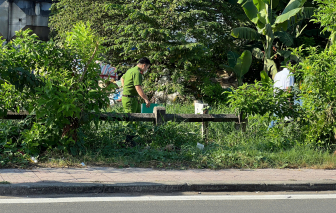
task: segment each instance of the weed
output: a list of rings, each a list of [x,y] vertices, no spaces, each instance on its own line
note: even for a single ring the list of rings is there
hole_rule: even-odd
[[[67,150],[56,148],[46,150],[39,158],[40,166],[67,167],[78,167],[82,161],[87,165],[100,166],[110,166],[118,168],[137,167],[175,169],[202,168],[218,169],[229,168],[301,168],[306,167],[335,169],[336,161],[335,156],[327,151],[304,145],[298,123],[280,124],[267,131],[269,120],[267,116],[263,117],[257,115],[249,117],[249,124],[246,132],[237,131],[232,123],[209,123],[209,136],[208,141],[204,141],[200,133],[201,123],[182,123],[168,122],[161,126],[154,126],[149,122],[139,122],[133,125],[125,126],[123,122],[113,121],[103,121],[97,129],[93,123],[83,126],[79,132],[79,143],[72,147],[73,152],[69,153]],[[193,113],[193,105],[166,105],[167,113]],[[222,113],[232,113],[231,109],[224,107],[212,108],[211,113],[217,114]],[[137,146],[131,148],[125,143],[126,135],[133,135]],[[203,151],[197,148],[196,143],[201,143],[205,145]],[[110,111],[115,110],[111,107]]]

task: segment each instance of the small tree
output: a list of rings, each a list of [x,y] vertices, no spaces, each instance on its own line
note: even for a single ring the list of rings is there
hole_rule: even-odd
[[[57,146],[61,148],[72,148],[79,139],[79,131],[82,126],[89,123],[93,120],[98,125],[98,120],[89,113],[93,112],[100,113],[100,110],[106,107],[108,102],[106,91],[111,88],[102,89],[98,85],[100,67],[95,62],[104,51],[102,44],[103,40],[92,31],[89,24],[77,23],[71,32],[67,32],[64,36],[66,38],[64,43],[57,45],[54,41],[44,42],[39,41],[36,35],[32,35],[30,30],[17,33],[17,37],[4,46],[0,51],[0,76],[4,81],[1,85],[2,89],[11,89],[19,98],[14,98],[19,103],[0,103],[0,108],[3,116],[10,110],[22,110],[22,106],[32,114],[36,114],[36,119],[29,130],[28,128],[22,135],[24,147],[29,154],[38,154],[42,147],[48,148]],[[8,95],[8,93],[0,93],[0,100],[4,100]]]
[[[264,71],[269,72],[274,76],[277,72],[277,68],[272,58],[272,49],[275,38],[279,38],[280,41],[287,46],[291,46],[293,44],[293,40],[287,31],[291,26],[296,26],[300,20],[310,18],[314,12],[315,8],[303,6],[306,0],[290,0],[286,7],[285,7],[278,16],[276,10],[280,0],[238,0],[238,3],[241,4],[248,18],[255,24],[256,30],[248,27],[240,27],[233,29],[231,35],[237,38],[252,40],[259,40],[263,42],[264,52],[257,48],[254,49],[254,55],[258,58],[263,58],[264,62]],[[285,56],[289,56],[291,52],[281,52]],[[300,36],[300,31],[298,31],[296,36]]]

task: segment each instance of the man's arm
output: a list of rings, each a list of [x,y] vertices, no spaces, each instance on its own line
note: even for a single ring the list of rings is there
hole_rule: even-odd
[[[142,87],[138,85],[136,86],[135,87],[135,88],[137,92],[140,96],[141,98],[145,100],[146,104],[146,107],[149,107],[150,105],[150,101],[149,101],[147,96],[146,95],[143,91]]]
[[[124,87],[124,78],[122,76],[121,79],[122,87]]]

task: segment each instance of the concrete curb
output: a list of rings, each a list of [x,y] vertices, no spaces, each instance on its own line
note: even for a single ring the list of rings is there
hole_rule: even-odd
[[[96,183],[62,183],[58,182],[56,183],[39,183],[17,184],[0,184],[0,196],[27,195],[65,194],[103,193],[158,193],[181,192],[189,192],[193,191],[200,192],[238,192],[243,191],[247,192],[260,191],[323,191],[336,190],[336,182],[323,182],[309,183],[305,182],[297,183],[288,182],[284,183],[221,183],[217,184],[205,183],[194,183],[190,184],[186,183],[120,183],[114,184]]]

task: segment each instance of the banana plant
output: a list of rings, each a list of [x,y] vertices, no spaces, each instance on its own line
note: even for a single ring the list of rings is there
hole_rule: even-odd
[[[272,49],[275,38],[277,38],[285,45],[290,47],[293,43],[293,39],[287,31],[291,27],[296,26],[301,20],[310,18],[314,13],[315,8],[311,7],[304,7],[305,0],[290,0],[288,3],[279,15],[276,14],[276,9],[280,3],[284,2],[281,0],[238,0],[238,4],[242,4],[241,5],[248,18],[255,24],[256,30],[248,27],[240,27],[232,29],[231,35],[236,38],[251,40],[260,40],[263,44],[264,52],[257,48],[254,48],[253,55],[264,60],[264,71],[269,72],[274,76],[277,72],[277,68],[272,58]],[[298,29],[296,37],[300,35],[303,29]],[[282,53],[288,55],[288,51]]]
[[[227,53],[228,61],[229,65],[224,65],[225,69],[232,72],[236,75],[238,83],[238,86],[241,86],[243,83],[243,76],[248,72],[250,67],[252,63],[252,54],[250,51],[246,50],[240,56],[234,52],[230,51]]]

